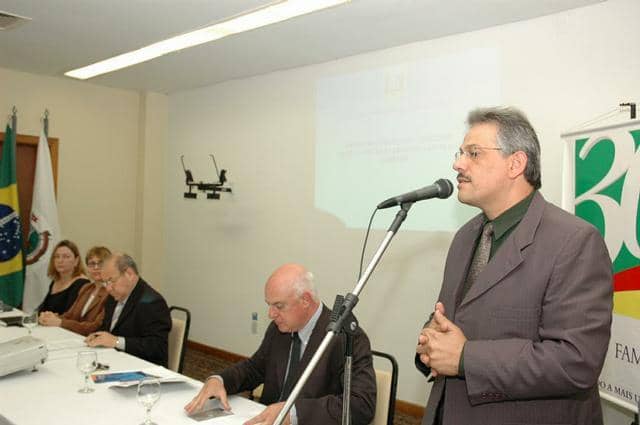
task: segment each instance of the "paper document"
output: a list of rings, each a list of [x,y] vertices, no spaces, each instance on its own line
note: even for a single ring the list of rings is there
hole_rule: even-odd
[[[167,369],[163,367],[154,367],[146,369],[137,370],[95,373],[90,376],[95,383],[111,383],[110,387],[128,387],[138,385],[139,381],[147,377],[153,377],[158,379],[161,383],[186,382],[186,378],[183,376]]]
[[[224,416],[234,415],[232,411],[225,411],[222,407],[218,399],[209,399],[204,405],[201,410],[195,412],[188,417],[196,421],[203,421]]]

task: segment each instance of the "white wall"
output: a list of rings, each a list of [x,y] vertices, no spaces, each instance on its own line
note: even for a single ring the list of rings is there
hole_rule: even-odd
[[[141,272],[146,280],[162,291],[165,276],[164,261],[164,172],[165,161],[164,152],[167,142],[168,116],[168,97],[162,94],[148,92],[141,95],[140,110],[140,131],[138,147],[137,184],[136,236],[135,240],[136,246],[134,250]]]
[[[82,250],[99,243],[132,251],[134,247],[134,213],[135,209],[139,95],[135,92],[111,89],[65,79],[46,77],[0,69],[0,111],[10,112],[14,104],[18,111],[18,130],[19,134],[40,135],[41,118],[46,108],[50,111],[49,136],[59,138],[58,187],[58,208],[63,236],[77,242]]]
[[[94,245],[102,244],[111,248],[131,253],[139,262],[144,273],[146,263],[153,278],[149,280],[156,286],[162,285],[162,258],[163,253],[162,228],[163,214],[162,179],[163,150],[166,144],[167,96],[150,93],[142,96],[137,92],[107,88],[63,78],[46,77],[0,68],[0,110],[8,116],[14,104],[18,111],[18,133],[38,136],[42,125],[40,120],[46,108],[50,113],[49,135],[59,139],[58,178],[58,205],[62,236],[77,243],[82,252]],[[136,216],[144,219],[145,227],[136,222]]]
[[[422,60],[482,46],[499,49],[502,101],[523,108],[538,131],[542,144],[543,194],[558,205],[561,199],[562,145],[559,135],[574,125],[614,108],[619,102],[640,99],[640,56],[638,51],[640,3],[635,0],[611,0],[606,3],[520,23],[375,52],[308,67],[295,69],[169,95],[169,139],[166,152],[166,292],[171,302],[189,307],[193,314],[191,339],[245,355],[252,353],[262,336],[250,334],[250,312],[260,312],[262,330],[266,324],[262,287],[267,275],[281,263],[293,261],[307,265],[315,273],[323,299],[330,305],[335,294],[353,289],[364,231],[346,229],[338,220],[313,208],[314,179],[315,85],[319,79],[373,68]],[[453,235],[448,233],[404,231],[399,234],[362,295],[362,301],[356,311],[375,348],[394,354],[401,364],[399,398],[423,405],[428,386],[412,364],[417,333],[436,300],[447,247]],[[208,153],[215,153],[219,165],[228,169],[235,193],[219,201],[183,199],[184,179],[179,160],[182,153],[196,180],[214,179]],[[607,424],[626,424],[631,418],[607,406]],[[429,214],[427,203],[415,206],[410,214]],[[364,226],[373,205],[362,205],[362,221]],[[423,186],[433,180],[406,182],[407,188]],[[376,246],[384,233],[374,232],[369,246]],[[467,111],[460,111],[462,121]]]

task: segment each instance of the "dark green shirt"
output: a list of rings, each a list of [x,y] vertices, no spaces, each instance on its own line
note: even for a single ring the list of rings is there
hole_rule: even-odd
[[[536,191],[532,191],[532,193],[512,207],[493,220],[494,231],[492,237],[492,243],[490,255],[490,259],[493,258],[494,254],[513,231],[522,219],[526,213],[533,197]]]
[[[493,224],[494,228],[492,238],[492,242],[489,262],[491,259],[503,243],[515,229],[526,213],[533,197],[536,192],[534,189],[529,195],[494,219]],[[464,346],[460,357],[458,377],[464,377]],[[485,224],[489,221],[485,215]]]

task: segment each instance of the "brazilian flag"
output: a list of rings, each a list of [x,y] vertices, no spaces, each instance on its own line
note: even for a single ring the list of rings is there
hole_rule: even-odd
[[[17,307],[22,303],[24,281],[23,276],[22,238],[22,231],[20,221],[18,194],[16,175],[16,161],[15,156],[16,144],[15,135],[9,125],[7,124],[2,151],[2,157],[0,163],[0,298],[4,303]]]

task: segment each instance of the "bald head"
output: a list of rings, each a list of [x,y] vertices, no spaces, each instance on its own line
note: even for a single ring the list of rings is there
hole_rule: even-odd
[[[136,285],[139,279],[137,268],[134,260],[127,254],[116,252],[106,259],[103,268],[102,275],[106,285],[105,287],[108,293],[117,301],[121,301],[127,298]]]
[[[267,281],[265,288],[265,300],[269,307],[269,315],[281,332],[295,332],[302,328],[314,314],[320,303],[313,282],[313,275],[300,264],[285,264],[274,271]]]

